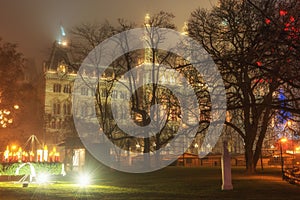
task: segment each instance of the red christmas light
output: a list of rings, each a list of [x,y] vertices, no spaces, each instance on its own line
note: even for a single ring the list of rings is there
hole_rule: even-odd
[[[271,22],[271,20],[267,18],[266,17],[265,22],[266,24],[270,24]]]
[[[259,61],[256,62],[257,66],[261,67],[262,65],[263,64]]]
[[[280,10],[279,14],[280,12],[280,16],[283,16],[287,14],[287,11],[284,10]]]

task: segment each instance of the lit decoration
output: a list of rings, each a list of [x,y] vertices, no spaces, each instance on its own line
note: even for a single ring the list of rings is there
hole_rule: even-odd
[[[17,161],[20,162],[21,162],[22,158],[22,149],[23,148],[19,147],[17,153],[16,152],[17,157]]]
[[[5,128],[10,124],[12,124],[14,120],[13,119],[11,115],[13,113],[8,109],[0,109],[0,127]],[[16,104],[13,106],[14,110],[18,110],[19,109],[19,105]]]
[[[9,158],[9,146],[7,146],[6,150],[4,152],[4,156],[3,160],[4,162],[8,162]]]
[[[43,150],[42,149],[38,149],[37,152],[37,161],[39,162],[43,162]]]
[[[265,22],[266,24],[270,24],[271,22],[271,20],[267,18],[266,17]]]
[[[49,153],[49,157],[48,160],[51,162],[59,162],[60,160],[60,153],[56,151],[56,147],[53,147],[53,150]]]
[[[29,151],[23,150],[23,148],[16,145],[12,145],[10,146],[8,145],[3,153],[2,162],[7,163],[24,162],[22,163],[31,162],[60,162],[60,153],[56,152],[56,148],[54,147],[52,151],[49,153],[47,145],[45,145],[43,149],[37,149],[36,154],[31,150]]]
[[[9,123],[10,125],[13,121],[13,120],[10,116],[11,112],[9,110],[5,109],[2,109],[4,110],[0,110],[0,125],[2,128],[6,128]]]
[[[32,162],[34,161],[34,155],[33,151],[30,151],[29,155],[30,157],[29,156],[29,161]]]
[[[259,61],[256,62],[257,66],[261,67],[262,65],[263,64]]]
[[[16,150],[17,146],[16,145],[12,145],[11,147],[11,151],[12,151]]]
[[[28,159],[28,155],[29,157],[28,152],[22,152],[22,162],[26,162]]]
[[[55,158],[54,162],[59,162],[60,160],[60,153],[58,152],[55,153]]]
[[[43,161],[46,162],[48,161],[48,149],[47,145],[44,146],[43,157]]]
[[[280,10],[279,12],[280,16],[285,16],[287,13],[288,12],[284,10]]]

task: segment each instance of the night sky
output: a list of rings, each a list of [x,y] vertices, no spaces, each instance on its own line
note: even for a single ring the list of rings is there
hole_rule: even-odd
[[[0,36],[4,41],[9,42],[18,43],[19,49],[26,57],[35,59],[38,66],[42,61],[48,58],[48,50],[59,35],[59,27],[61,23],[64,26],[67,34],[71,28],[84,22],[101,22],[106,19],[113,23],[118,18],[124,18],[137,23],[142,23],[146,12],[155,13],[161,10],[171,12],[176,16],[175,21],[176,25],[180,30],[185,20],[189,18],[190,13],[198,7],[208,8],[215,4],[216,0],[108,0],[52,0],[48,1],[44,0],[1,0],[0,7]]]

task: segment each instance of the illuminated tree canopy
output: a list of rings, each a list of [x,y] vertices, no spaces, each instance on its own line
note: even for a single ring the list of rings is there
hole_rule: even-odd
[[[18,110],[22,102],[22,92],[21,88],[23,77],[23,69],[25,61],[22,54],[17,51],[17,45],[15,44],[3,42],[4,41],[0,40],[0,97],[0,116],[2,116],[0,120],[0,127],[4,128],[13,123],[13,119],[14,111]]]

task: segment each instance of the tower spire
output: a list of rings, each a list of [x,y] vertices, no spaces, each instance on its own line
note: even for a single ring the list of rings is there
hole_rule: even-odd
[[[58,44],[63,46],[67,46],[67,42],[66,33],[64,28],[62,24],[62,22],[60,22],[60,27],[59,25],[60,33],[58,40],[57,39]]]
[[[185,20],[183,27],[182,28],[181,34],[184,35],[188,35],[188,24]]]

